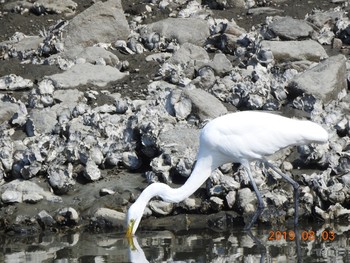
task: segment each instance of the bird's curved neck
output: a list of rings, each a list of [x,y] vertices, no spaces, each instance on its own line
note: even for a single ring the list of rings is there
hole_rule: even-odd
[[[160,183],[154,183],[148,186],[141,194],[136,202],[140,202],[140,205],[145,206],[153,197],[157,196],[161,197],[164,201],[177,203],[182,201],[194,193],[206,180],[211,174],[213,170],[214,170],[218,167],[211,158],[199,158],[196,164],[192,173],[185,183],[185,184],[178,188],[172,188],[166,184]]]

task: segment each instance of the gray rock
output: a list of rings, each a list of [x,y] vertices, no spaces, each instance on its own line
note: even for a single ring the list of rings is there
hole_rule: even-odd
[[[344,10],[339,11],[335,10],[323,11],[319,10],[315,10],[311,13],[313,14],[308,15],[306,19],[313,24],[319,28],[321,28],[325,25],[329,26],[332,28],[334,27],[337,21],[341,20],[344,16],[345,15]]]
[[[83,108],[84,113],[88,106],[84,104],[85,105],[76,105],[84,99],[84,93],[76,89],[67,89],[65,90],[55,90],[53,94],[53,97],[57,104],[56,104],[51,108],[55,110],[57,114],[63,110],[61,109],[67,108],[71,110],[71,111],[75,108]]]
[[[317,42],[313,40],[295,41],[265,41],[267,40],[261,42],[261,48],[265,49],[269,49],[272,51],[274,58],[277,63],[286,62],[307,60],[310,61],[319,62],[323,58],[327,58],[328,56],[324,48]]]
[[[213,210],[218,211],[222,210],[222,209],[224,205],[224,203],[222,199],[216,196],[212,196],[211,198],[210,196],[210,203]]]
[[[100,208],[95,212],[94,217],[97,219],[101,219],[106,221],[110,223],[112,227],[117,227],[124,226],[125,224],[125,214],[121,212],[116,211],[111,209],[105,208]]]
[[[27,180],[34,177],[39,173],[42,168],[42,167],[41,163],[37,161],[34,161],[29,164],[31,165],[24,165],[20,172],[22,177]]]
[[[191,43],[200,46],[204,44],[207,38],[210,34],[209,31],[209,27],[206,21],[201,19],[189,18],[166,18],[168,19],[161,20],[148,25],[147,26],[147,30],[150,32],[156,32],[168,39],[177,39],[181,45],[185,43]]]
[[[223,186],[226,191],[237,190],[240,188],[240,183],[237,182],[233,177],[226,175],[221,175],[219,181],[219,183]]]
[[[66,29],[66,33],[64,37],[64,45],[66,50],[79,46],[87,47],[97,43],[111,43],[121,39],[126,39],[130,33],[128,23],[124,14],[120,0],[111,0],[104,2],[97,2],[87,9],[73,18],[70,22]]]
[[[173,205],[174,204],[159,200],[153,200],[149,202],[149,206],[152,211],[157,214],[162,215],[169,215],[172,211],[173,209]]]
[[[37,203],[43,199],[44,197],[38,193],[25,193],[22,198],[23,200],[23,202],[30,203]]]
[[[71,186],[72,187],[75,183],[75,182],[72,178],[72,176],[73,168],[71,164],[66,167],[67,166],[54,165],[50,166],[47,172],[48,172],[49,183],[53,189],[55,193],[59,194],[63,194],[68,192]]]
[[[126,73],[122,73],[116,68],[109,66],[97,65],[93,65],[89,63],[84,64],[78,64],[73,66],[73,67],[62,73],[56,74],[49,76],[45,77],[53,81],[55,88],[72,88],[77,87],[83,85],[95,85],[101,87],[105,86],[110,82],[119,80],[128,74]]]
[[[256,194],[253,192],[248,188],[244,188],[237,191],[237,202],[238,206],[245,214],[254,213],[256,210],[256,205],[257,207],[256,200]]]
[[[2,193],[1,198],[2,202],[6,204],[15,203],[21,203],[22,201],[22,193],[18,191],[12,190],[6,190]]]
[[[64,225],[74,225],[78,224],[79,220],[79,214],[74,208],[70,207],[67,207],[60,209],[57,214],[56,219],[57,223]]]
[[[225,192],[223,186],[221,185],[217,185],[213,186],[213,187],[209,189],[209,194],[212,196],[220,196],[224,195]]]
[[[128,169],[133,170],[135,170],[139,168],[141,166],[142,162],[140,158],[139,158],[135,152],[123,152],[122,157],[123,166],[124,164]]]
[[[226,201],[229,208],[233,208],[234,205],[236,201],[236,191],[230,191],[226,196]]]
[[[189,211],[191,211],[196,209],[201,206],[200,205],[199,203],[198,205],[195,198],[187,198],[181,202],[182,206]]]
[[[16,31],[15,36],[21,35],[21,37],[13,37],[8,41],[0,42],[0,46],[8,47],[6,49],[7,52],[4,54],[4,58],[8,58],[9,56],[13,57],[17,57],[22,60],[29,58],[35,53],[42,42],[43,42],[44,38],[39,36],[27,36],[22,33],[17,32]]]
[[[55,224],[55,220],[53,218],[46,210],[43,210],[39,212],[37,216],[39,224],[45,229],[46,227],[50,227],[54,225]]]
[[[99,168],[98,167],[95,162],[90,159],[89,159],[86,164],[86,166],[83,174],[85,178],[86,178],[91,181],[95,181],[100,179],[101,177],[101,172]]]
[[[269,192],[264,195],[268,203],[270,203],[277,207],[280,207],[285,204],[288,200],[286,196],[277,193],[273,193]]]
[[[182,97],[183,93],[182,91],[178,89],[173,89],[175,90],[172,90],[168,98],[168,101],[167,106],[168,104],[167,110],[172,116],[176,116],[178,119],[183,120],[187,118],[190,114],[192,109],[192,102],[187,97],[183,96]]]
[[[291,82],[289,83],[288,88],[289,93],[293,96],[298,96],[304,93],[311,94],[327,103],[332,100],[337,98],[339,93],[343,90],[347,90],[345,57],[342,55],[337,55],[329,58],[321,62],[316,66],[293,78]]]
[[[20,90],[30,88],[33,86],[33,82],[29,79],[25,79],[20,76],[18,76],[14,74],[9,74],[11,75],[7,75],[0,77],[0,90],[6,90],[4,91],[15,90]]]
[[[20,110],[20,106],[18,104],[9,102],[10,101],[1,101],[0,99],[0,124],[1,124],[6,121],[8,121],[12,118],[14,114]]]
[[[70,0],[52,1],[54,0],[39,0],[35,1],[31,9],[34,10],[42,8],[45,10],[45,13],[53,13],[60,14],[73,15],[75,12],[78,5],[74,1]],[[41,12],[37,12],[38,15]]]
[[[101,47],[88,47],[84,48],[80,46],[76,47],[68,50],[61,54],[59,55],[62,57],[66,59],[74,60],[83,59],[87,62],[91,64],[98,64],[101,59],[103,60],[105,65],[113,66],[113,67],[117,66],[119,62],[119,58],[114,54]]]
[[[115,191],[114,191],[110,189],[104,188],[100,190],[100,196],[111,195],[115,194]]]
[[[48,108],[44,108],[46,109],[32,109],[30,113],[29,114],[29,119],[27,120],[26,127],[26,132],[28,136],[34,136],[39,134],[50,133],[53,131],[55,126],[57,122],[57,119],[56,112]]]
[[[215,72],[217,75],[221,76],[228,73],[229,72],[233,69],[232,63],[228,60],[225,54],[221,53],[216,53],[212,61],[208,64]]]
[[[172,57],[167,60],[168,63],[177,64],[186,64],[191,61],[201,60],[202,61],[207,61],[209,60],[209,56],[205,49],[194,44],[190,43],[183,43],[185,44],[181,45],[180,49],[175,52]]]
[[[284,12],[284,10],[280,9],[278,9],[270,7],[255,7],[257,8],[252,8],[248,9],[247,14],[255,16],[262,15],[266,15],[270,16],[280,14]]]
[[[50,192],[46,191],[35,183],[28,180],[22,181],[24,180],[14,180],[10,182],[0,186],[0,193],[4,193],[3,194],[7,192],[8,193],[4,195],[10,197],[10,196],[17,197],[12,199],[17,200],[19,201],[17,202],[27,201],[29,197],[30,198],[35,197],[35,199],[39,199],[39,195],[46,198],[47,200],[53,197],[54,195]],[[26,196],[25,200],[21,197]]]
[[[284,40],[296,40],[308,37],[310,37],[313,31],[313,29],[306,21],[292,18],[287,16],[288,17],[278,17],[274,19],[272,23],[268,25],[268,29],[270,30],[277,36]]]
[[[199,89],[187,89],[184,93],[192,102],[192,112],[196,114],[200,119],[202,121],[206,120],[207,119],[212,119],[227,113],[227,109],[225,107],[219,100],[209,93],[203,90]]]
[[[176,125],[173,129],[165,130],[161,130],[159,136],[159,144],[162,149],[165,150],[165,148],[174,149],[176,146],[176,151],[180,156],[184,156],[187,148],[190,147],[197,151],[199,146],[199,130],[181,125]]]

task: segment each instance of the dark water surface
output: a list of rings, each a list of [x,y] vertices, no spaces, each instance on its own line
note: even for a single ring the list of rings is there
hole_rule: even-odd
[[[132,240],[127,240],[122,233],[113,233],[93,234],[89,233],[53,234],[44,234],[33,236],[17,236],[4,235],[0,237],[2,247],[0,251],[0,262],[111,262],[299,262],[350,262],[349,243],[350,226],[343,226],[326,224],[322,226],[293,229],[280,229],[256,228],[249,232],[245,232],[239,229],[219,233],[205,230],[201,231],[191,231],[184,233],[174,233],[167,231],[141,232]]]

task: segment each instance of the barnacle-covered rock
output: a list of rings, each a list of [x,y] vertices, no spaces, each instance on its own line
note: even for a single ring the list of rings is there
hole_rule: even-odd
[[[67,193],[70,189],[75,183],[75,182],[72,177],[73,170],[73,166],[69,163],[68,166],[62,165],[57,165],[52,164],[47,170],[49,182],[50,185],[53,189],[56,194],[63,194]]]
[[[33,86],[33,82],[29,79],[25,79],[20,76],[14,75],[16,74],[9,74],[11,75],[7,75],[0,77],[0,90],[8,90],[6,91],[13,90],[18,90],[30,88]]]

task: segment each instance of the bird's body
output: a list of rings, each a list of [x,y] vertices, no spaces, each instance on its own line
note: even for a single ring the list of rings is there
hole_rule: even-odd
[[[240,163],[245,167],[253,187],[257,195],[260,211],[263,207],[263,203],[259,192],[251,175],[249,163],[254,160],[258,160],[266,162],[265,157],[274,153],[279,150],[292,145],[301,145],[314,142],[319,143],[325,143],[328,139],[328,135],[327,131],[317,124],[310,121],[292,119],[269,113],[253,111],[245,111],[225,115],[217,118],[209,122],[201,131],[199,149],[195,166],[192,173],[183,186],[176,189],[172,188],[165,184],[161,183],[153,183],[144,190],[136,201],[129,209],[127,217],[128,230],[127,234],[130,235],[134,234],[139,224],[145,207],[150,199],[157,195],[167,202],[180,202],[192,194],[204,183],[214,170],[223,164],[233,162]],[[290,178],[272,168],[292,184],[295,190],[295,198],[299,197],[297,192],[299,185]],[[249,226],[250,227],[258,217],[258,211],[255,217]]]

